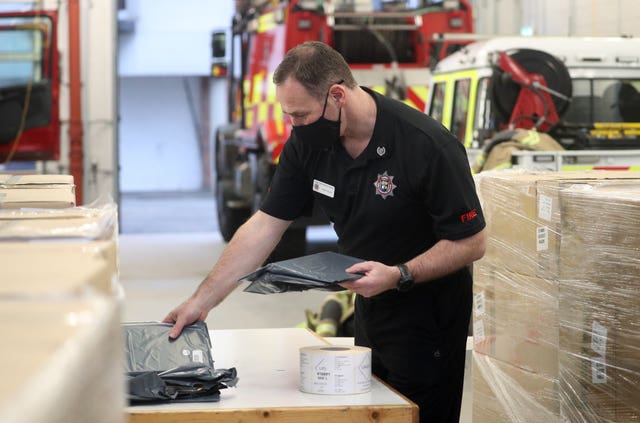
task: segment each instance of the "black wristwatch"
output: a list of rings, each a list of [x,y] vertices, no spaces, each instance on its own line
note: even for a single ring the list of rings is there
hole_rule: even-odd
[[[413,277],[407,266],[404,264],[398,264],[397,266],[400,271],[401,276],[396,288],[398,291],[403,292],[409,291],[414,286],[415,282]]]

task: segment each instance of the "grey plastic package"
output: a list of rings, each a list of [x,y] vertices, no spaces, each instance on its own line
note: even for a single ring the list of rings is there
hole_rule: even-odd
[[[251,282],[243,291],[255,293],[268,294],[313,289],[329,291],[337,291],[344,290],[338,283],[344,281],[358,279],[363,275],[347,273],[345,269],[364,260],[328,251],[277,262],[270,263],[241,278],[240,281],[247,281]]]
[[[135,322],[122,324],[125,354],[125,370],[129,384],[129,400],[131,404],[164,401],[219,401],[219,390],[237,384],[237,373],[235,369],[215,369],[211,349],[211,342],[206,324],[201,321],[185,327],[178,339],[170,340],[168,334],[173,325],[159,322]]]

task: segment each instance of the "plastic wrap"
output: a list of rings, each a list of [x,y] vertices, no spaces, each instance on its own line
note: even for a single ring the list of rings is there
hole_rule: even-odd
[[[638,410],[640,399],[638,394],[640,353],[638,303],[634,295],[640,283],[640,172],[540,172],[505,171],[481,173],[475,177],[488,229],[489,238],[486,256],[474,265],[474,347],[476,352],[498,363],[512,366],[521,372],[519,379],[546,378],[553,381],[557,395],[559,407],[552,409],[538,402],[526,389],[489,389],[495,403],[515,408],[518,404],[538,404],[533,408],[522,405],[521,416],[537,409],[566,421],[640,421]],[[474,421],[496,421],[488,418],[482,404],[474,402]],[[514,418],[516,409],[503,409],[504,421],[539,421]],[[485,366],[485,378],[491,382],[491,370],[497,366]]]
[[[501,423],[506,422],[529,423],[534,422],[557,423],[561,422],[559,414],[558,380],[547,376],[525,371],[508,363],[503,362],[490,356],[473,352],[472,375],[473,390],[472,399],[473,423]]]
[[[0,299],[17,298],[32,296],[57,296],[93,292],[105,295],[114,295],[117,290],[117,251],[115,241],[91,241],[89,242],[0,242],[0,275],[2,279],[0,286]]]
[[[491,266],[481,262],[474,265],[474,303],[473,312],[474,350],[520,368],[526,371],[557,379],[558,375],[558,354],[559,340],[557,283],[552,280],[520,274],[501,268]]]
[[[117,233],[117,224],[118,220],[116,203],[108,202],[94,207],[72,207],[64,209],[42,209],[27,208],[7,210],[0,210],[0,241],[25,239],[78,238],[97,240],[114,238]]]
[[[0,318],[4,323],[0,331],[3,341],[0,345],[0,371],[5,381],[0,388],[0,422],[65,422],[123,422],[125,401],[119,302],[114,295],[117,281],[117,234],[115,205],[110,202],[103,207],[58,209],[52,208],[0,210]],[[50,187],[72,191],[73,177],[66,175],[0,175],[0,186],[13,193],[22,190],[32,205],[58,207],[47,200]]]
[[[561,246],[560,313],[560,376],[562,414],[571,421],[597,422],[601,421],[640,422],[640,303],[637,296],[640,291],[640,183],[634,186],[610,185],[578,185],[561,192],[563,241]]]
[[[111,201],[107,200],[90,206],[61,209],[28,209],[0,210],[0,272],[3,282],[0,286],[0,298],[30,296],[36,295],[49,296],[76,294],[91,291],[109,295],[119,295],[118,275],[117,230],[117,206]]]
[[[55,423],[116,423],[125,421],[124,409],[125,405],[124,378],[121,370],[122,362],[122,342],[120,334],[120,315],[115,300],[100,297],[78,299],[0,301],[0,318],[4,323],[0,328],[3,341],[0,345],[0,372],[5,383],[0,384],[0,421],[15,423],[34,423],[38,422]]]

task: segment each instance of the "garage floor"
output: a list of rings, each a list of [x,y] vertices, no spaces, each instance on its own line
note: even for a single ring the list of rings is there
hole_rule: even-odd
[[[211,193],[186,193],[122,194],[119,211],[121,233],[119,239],[120,263],[120,280],[125,292],[123,321],[151,321],[162,320],[169,311],[190,295],[213,265],[225,246],[217,230],[214,199]],[[303,321],[305,309],[317,310],[328,293],[320,291],[266,295],[246,293],[238,288],[220,305],[211,312],[206,321],[210,329],[229,329],[283,327],[292,327]],[[334,237],[331,228],[314,228],[309,235],[312,251],[321,251],[333,247]],[[471,422],[470,381],[468,370],[466,379],[461,422]]]

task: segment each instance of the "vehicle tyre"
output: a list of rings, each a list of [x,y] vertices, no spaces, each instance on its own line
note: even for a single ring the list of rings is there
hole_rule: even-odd
[[[233,190],[233,178],[232,165],[235,153],[235,149],[227,147],[226,139],[232,137],[233,127],[224,131],[217,131],[216,135],[215,144],[216,182],[216,204],[219,230],[225,242],[229,242],[237,230],[251,215],[251,208],[236,195]]]
[[[216,199],[219,230],[225,242],[229,242],[237,230],[251,215],[251,210],[249,207],[239,206],[233,203],[240,202],[232,198],[229,194],[229,188],[225,187],[226,183],[224,181],[218,180],[216,191]]]

